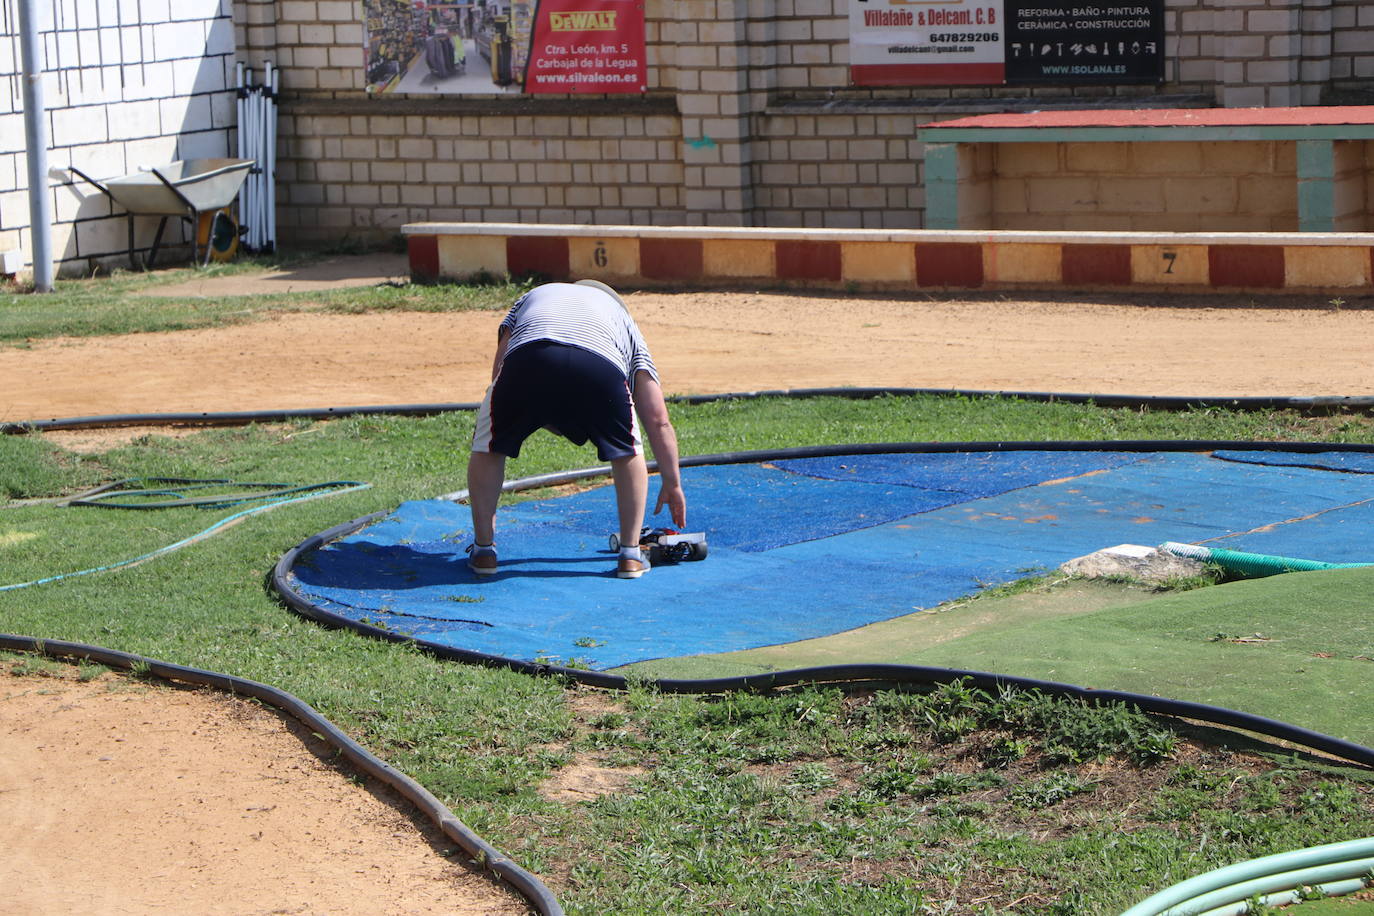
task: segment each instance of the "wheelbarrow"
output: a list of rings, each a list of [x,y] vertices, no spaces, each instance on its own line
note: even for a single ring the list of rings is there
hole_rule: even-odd
[[[161,220],[143,268],[151,268],[157,256],[168,218],[178,215],[192,223],[192,255],[196,265],[208,264],[213,254],[232,250],[237,244],[239,229],[227,211],[255,162],[249,159],[202,158],[176,161],[100,182],[73,167],[71,171],[93,185],[127,211],[130,267],[138,269],[133,218],[138,215],[160,215]],[[200,249],[203,242],[205,249],[203,263]]]

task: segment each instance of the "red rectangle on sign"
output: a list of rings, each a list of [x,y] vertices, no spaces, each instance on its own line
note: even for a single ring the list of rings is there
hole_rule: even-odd
[[[876,64],[851,66],[851,81],[858,86],[956,85],[977,85],[1000,84],[1004,81],[1005,65],[1001,63],[951,63],[947,64]]]
[[[644,14],[643,0],[539,0],[535,10],[524,83],[526,93],[640,93],[647,89]]]

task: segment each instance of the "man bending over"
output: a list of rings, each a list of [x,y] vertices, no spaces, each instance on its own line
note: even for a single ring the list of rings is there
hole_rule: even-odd
[[[618,293],[596,280],[583,280],[576,283],[548,283],[535,288],[519,298],[500,325],[491,383],[479,410],[468,467],[468,491],[475,541],[468,549],[470,569],[481,576],[493,575],[499,567],[495,545],[495,513],[504,479],[505,459],[518,457],[524,439],[543,427],[579,445],[594,442],[600,459],[611,464],[616,493],[620,549],[616,576],[636,579],[649,570],[649,560],[638,547],[647,503],[648,474],[639,427],[641,421],[658,463],[660,482],[655,514],[667,506],[677,528],[686,527],[686,499],[681,483],[677,441],[652,358],[639,330]]]

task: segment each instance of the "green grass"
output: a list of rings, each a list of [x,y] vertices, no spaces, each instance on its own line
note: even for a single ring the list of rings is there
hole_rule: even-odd
[[[100,278],[58,280],[51,294],[31,295],[10,284],[0,285],[0,345],[22,347],[43,339],[61,336],[78,337],[196,329],[244,324],[278,314],[310,310],[349,313],[394,310],[437,312],[505,308],[527,285],[504,283],[472,285],[402,283],[314,292],[244,295],[159,297],[145,293],[187,281],[249,274],[270,268],[288,268],[302,262],[299,256],[285,255],[275,258],[261,257],[201,268],[177,268],[146,273],[122,271]]]
[[[1374,721],[1349,711],[1374,702],[1374,623],[1367,598],[1374,590],[1374,568],[1291,574],[1175,593],[1151,593],[1133,586],[1064,581],[1010,594],[993,594],[797,645],[641,663],[628,668],[644,677],[727,677],[785,668],[853,662],[884,662],[985,671],[1199,701],[1261,715],[1374,747]]]
[[[88,642],[271,683],[304,698],[377,754],[425,784],[480,833],[546,879],[573,913],[1111,913],[1169,883],[1238,858],[1374,833],[1374,791],[1367,776],[1285,755],[1257,758],[1245,742],[1192,744],[1193,733],[1123,711],[1023,709],[1012,718],[1009,698],[801,690],[765,696],[670,697],[639,687],[624,695],[568,688],[558,682],[436,661],[417,651],[310,624],[284,609],[266,587],[265,575],[284,552],[310,535],[348,519],[460,488],[470,415],[423,418],[367,417],[211,430],[177,440],[153,435],[93,456],[65,452],[35,437],[0,437],[0,494],[13,501],[53,497],[108,480],[149,476],[206,477],[307,483],[346,479],[369,482],[371,489],[287,507],[245,520],[209,540],[138,566],[0,594],[0,631]],[[1209,410],[1171,414],[995,399],[888,397],[869,401],[776,399],[673,407],[684,454],[862,441],[1208,438],[1374,442],[1368,417]],[[1302,576],[1261,581],[1199,620],[1211,588],[1156,600],[1137,611],[1044,618],[1020,659],[1004,650],[984,666],[1090,664],[1167,696],[1222,672],[1255,672],[1243,689],[1215,678],[1216,695],[1237,698],[1302,690],[1295,652],[1322,645],[1351,655],[1369,580],[1349,575],[1338,590],[1293,594],[1281,599],[1330,605],[1342,615],[1328,630],[1273,628],[1279,646],[1212,642],[1217,629],[1243,627],[1244,609]],[[223,513],[185,508],[128,512],[13,503],[0,510],[0,584],[97,565],[158,546],[203,527]],[[554,802],[538,792],[544,780],[589,765],[612,768],[625,779],[623,790],[583,803]],[[542,433],[509,468],[513,477],[585,465],[589,455]],[[972,668],[953,640],[929,646],[930,657]],[[1369,704],[1338,697],[1326,704],[1353,717]],[[1128,644],[1165,639],[1157,653],[1125,652]],[[1281,671],[1282,690],[1261,686],[1264,671]],[[1216,663],[1191,674],[1180,653]]]
[[[1303,903],[1299,916],[1351,916],[1374,916],[1374,895],[1366,893],[1359,900],[1352,896],[1310,900]]]

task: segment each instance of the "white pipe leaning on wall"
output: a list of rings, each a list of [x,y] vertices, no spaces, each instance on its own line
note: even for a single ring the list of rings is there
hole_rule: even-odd
[[[250,102],[251,112],[250,121],[252,128],[251,139],[253,156],[257,162],[257,166],[251,178],[253,186],[253,217],[250,247],[255,251],[261,250],[265,239],[263,186],[265,164],[262,154],[264,124],[261,85],[250,86]]]
[[[243,129],[245,100],[244,93],[244,66],[240,61],[236,66],[236,117],[235,121],[236,129],[236,150],[237,158],[242,159],[246,158],[246,137]]]
[[[251,121],[252,109],[249,88],[252,77],[251,69],[244,68],[240,63],[239,101],[240,113],[238,124],[238,132],[241,158],[254,159],[251,142],[253,133]],[[239,220],[247,229],[244,239],[245,245],[252,247],[252,232],[255,221],[252,204],[252,199],[254,186],[253,175],[251,170],[241,189],[239,203],[240,209]]]
[[[241,189],[239,207],[240,221],[246,228],[244,244],[251,251],[271,251],[275,249],[276,226],[275,201],[276,127],[276,98],[279,85],[279,71],[269,63],[265,65],[262,85],[253,85],[252,70],[240,63],[237,67],[238,95],[238,157],[254,160],[255,165]]]
[[[267,238],[265,243],[274,250],[276,233],[275,190],[275,177],[277,153],[277,102],[279,87],[279,69],[271,68],[270,73],[268,100],[268,134],[266,148],[266,156],[268,164],[265,183],[266,194]]]
[[[23,96],[27,157],[28,188],[34,288],[37,293],[53,291],[52,205],[48,184],[48,140],[45,120],[46,116],[42,83],[43,71],[39,40],[36,0],[19,0],[19,17],[23,79]]]

